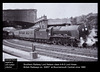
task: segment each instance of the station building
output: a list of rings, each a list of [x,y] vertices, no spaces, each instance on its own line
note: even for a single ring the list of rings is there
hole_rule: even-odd
[[[8,10],[3,10],[3,25],[4,27],[8,26],[6,27],[10,26],[14,26],[12,27],[18,26],[16,27],[22,26],[24,28],[29,26],[34,25],[34,22],[37,18],[37,10],[35,9],[10,9]]]

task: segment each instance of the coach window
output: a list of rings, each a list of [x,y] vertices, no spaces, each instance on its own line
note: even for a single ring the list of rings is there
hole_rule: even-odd
[[[33,34],[33,32],[31,30],[31,34]]]
[[[21,34],[23,34],[23,32],[21,30]]]
[[[29,34],[31,34],[31,31],[29,31]]]
[[[28,32],[25,33],[28,34]]]
[[[25,34],[25,32],[22,33]]]
[[[23,34],[23,31],[20,33]]]
[[[20,30],[19,33],[20,35]]]
[[[32,34],[32,32],[30,30],[30,34]]]
[[[21,30],[20,32],[19,30],[19,34],[22,34]]]

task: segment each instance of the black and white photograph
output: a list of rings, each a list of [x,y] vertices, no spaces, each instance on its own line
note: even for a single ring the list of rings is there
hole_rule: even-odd
[[[2,44],[3,50],[2,55],[2,59],[3,63],[6,59],[17,59],[18,62],[37,62],[41,61],[46,62],[48,61],[53,62],[61,61],[59,62],[97,62],[98,60],[98,3],[2,3],[3,7],[2,13],[3,27],[3,46]]]

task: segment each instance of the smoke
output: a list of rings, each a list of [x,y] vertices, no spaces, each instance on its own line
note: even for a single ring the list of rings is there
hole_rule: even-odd
[[[95,30],[97,30],[93,28],[90,33],[89,36],[90,37],[98,36],[97,35],[95,31]]]
[[[85,41],[81,36],[80,39],[80,44],[79,42],[78,47],[83,47],[84,42],[87,46],[93,46],[98,40],[95,38],[93,37],[97,36],[97,35],[94,28],[90,31],[90,33],[87,37]]]
[[[97,36],[97,35],[94,28],[90,31],[90,33],[87,37],[87,41],[86,42],[87,46],[93,46],[93,43],[94,45],[97,41],[97,39],[93,37]]]
[[[91,46],[96,43],[96,41],[93,37],[89,37],[88,35],[87,40],[86,42],[87,46]]]
[[[80,38],[80,44],[79,42],[78,47],[83,47],[83,43],[85,42],[81,36]]]

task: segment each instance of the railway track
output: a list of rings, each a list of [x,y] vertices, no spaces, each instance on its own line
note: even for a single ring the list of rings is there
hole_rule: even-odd
[[[72,47],[68,47],[58,46],[59,47],[52,45],[42,44],[30,42],[26,41],[22,41],[21,39],[21,41],[7,40],[8,41],[12,43],[13,43],[26,46],[26,47],[29,46],[27,47],[32,47],[32,44],[35,44],[33,45],[40,49],[43,49],[53,51],[67,53],[72,53],[82,55],[90,56],[97,57],[97,50],[95,50],[91,49],[93,50],[89,49],[81,48],[77,48],[73,47],[72,49]]]
[[[98,59],[95,57],[87,56],[75,54],[69,53],[62,49],[61,49],[57,48],[59,49],[55,48],[56,49],[52,48],[48,47],[50,48],[47,47],[44,47],[40,46],[42,47],[36,46],[36,50],[39,54],[49,56],[58,58],[71,61],[95,61]],[[28,43],[28,46],[23,46],[23,44],[18,45],[20,44],[15,44],[14,41],[10,42],[12,41],[8,42],[4,40],[3,43],[4,45],[14,48],[22,50],[29,52],[33,50],[32,49]],[[13,42],[13,43],[12,44],[12,42]],[[22,43],[22,42],[21,41],[21,43]],[[24,41],[24,43],[25,43],[25,42]]]

